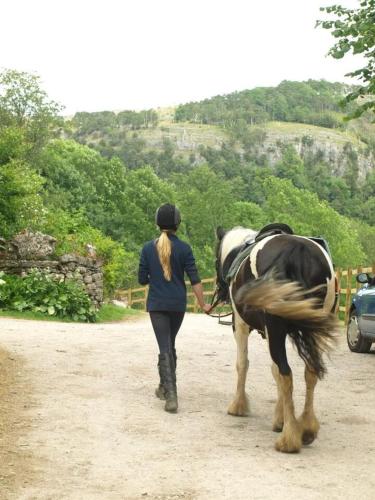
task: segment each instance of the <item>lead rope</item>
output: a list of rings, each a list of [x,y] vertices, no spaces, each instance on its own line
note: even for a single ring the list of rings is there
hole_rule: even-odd
[[[211,301],[211,310],[212,310],[218,306],[220,304],[226,304],[218,298],[218,289],[216,288]],[[229,313],[224,314],[218,313],[220,314],[214,314],[208,313],[208,315],[214,318],[221,318],[226,317],[233,314],[233,313],[232,309]]]

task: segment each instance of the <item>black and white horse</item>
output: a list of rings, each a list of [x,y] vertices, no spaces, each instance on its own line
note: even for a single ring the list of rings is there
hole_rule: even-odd
[[[322,355],[329,347],[334,338],[338,323],[334,310],[336,293],[335,276],[329,253],[313,239],[286,233],[293,233],[287,225],[280,225],[288,231],[269,231],[260,238],[256,231],[239,227],[226,232],[218,228],[217,262],[217,283],[219,295],[223,300],[226,294],[232,305],[234,316],[234,333],[237,344],[237,391],[227,413],[244,417],[249,411],[249,405],[245,390],[245,385],[248,367],[248,336],[252,328],[261,332],[267,337],[272,362],[272,373],[277,385],[278,397],[274,413],[273,430],[281,433],[275,444],[276,449],[283,452],[298,452],[303,444],[310,444],[317,436],[319,424],[314,412],[313,403],[314,389],[318,379],[322,377],[325,371]],[[293,384],[292,371],[288,363],[285,343],[287,335],[291,338],[305,363],[306,392],[304,409],[300,418],[296,419],[293,400]],[[250,253],[242,259],[239,255],[249,241],[254,242],[249,247]],[[233,272],[232,262],[239,261]],[[233,275],[227,279],[230,267]]]

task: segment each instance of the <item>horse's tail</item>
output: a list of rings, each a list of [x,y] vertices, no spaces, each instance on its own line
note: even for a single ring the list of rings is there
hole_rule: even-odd
[[[271,315],[277,316],[286,320],[288,335],[293,339],[299,354],[316,374],[321,378],[326,371],[321,357],[322,352],[329,350],[336,339],[336,334],[339,324],[337,317],[322,307],[321,290],[327,285],[321,285],[308,289],[303,288],[297,281],[277,280],[271,273],[263,277],[243,285],[236,294],[235,301],[256,310],[262,310]],[[318,295],[314,297],[314,293]]]

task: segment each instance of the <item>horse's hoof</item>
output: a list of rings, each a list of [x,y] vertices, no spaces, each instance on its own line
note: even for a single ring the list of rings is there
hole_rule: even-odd
[[[273,432],[277,432],[278,433],[282,432],[283,428],[283,424],[275,423],[272,428]]]
[[[312,443],[317,437],[320,426],[319,422],[315,416],[316,415],[310,416],[306,416],[302,414],[298,421],[300,426],[302,430],[302,441],[304,445],[308,445]]]
[[[305,445],[310,445],[317,437],[317,433],[312,431],[304,431],[302,437],[302,443]]]
[[[286,440],[284,436],[282,436],[276,441],[275,445],[275,449],[278,451],[285,453],[296,453],[300,452],[301,446],[302,445],[300,439],[293,440],[289,441]]]
[[[249,415],[249,407],[247,401],[235,401],[233,402],[232,402],[228,409],[228,414],[235,416],[245,417]]]

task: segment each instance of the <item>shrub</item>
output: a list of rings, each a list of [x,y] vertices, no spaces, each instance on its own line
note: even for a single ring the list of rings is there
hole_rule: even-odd
[[[89,297],[81,285],[73,281],[59,281],[37,270],[33,270],[31,273],[24,277],[0,273],[0,308],[11,310],[41,312],[46,315],[55,316],[65,319],[70,319],[74,321],[81,321],[94,322],[96,319],[96,311]]]
[[[87,243],[93,245],[96,249],[97,256],[103,263],[104,287],[104,293],[106,297],[111,296],[116,288],[126,287],[134,284],[134,274],[138,261],[138,254],[131,252],[127,252],[120,243],[103,234],[100,230],[93,227],[89,224],[86,217],[82,211],[71,214],[62,210],[57,209],[47,215],[46,223],[43,228],[43,231],[57,238],[58,242],[56,247],[55,254],[59,256],[67,253],[87,256]]]

